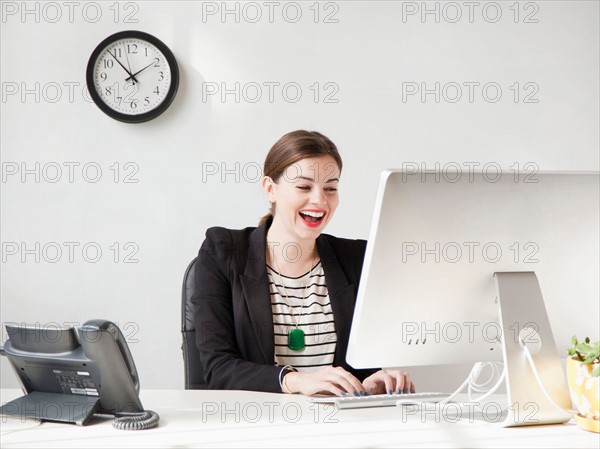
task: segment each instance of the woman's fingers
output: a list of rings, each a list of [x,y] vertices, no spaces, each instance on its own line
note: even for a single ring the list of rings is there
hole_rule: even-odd
[[[407,372],[400,370],[381,370],[365,379],[364,386],[370,394],[374,394],[368,390],[374,389],[376,394],[386,393],[388,394],[397,393],[402,394],[413,393],[415,392],[415,388]]]
[[[364,394],[364,390],[363,386],[359,380],[354,376],[350,373],[340,367],[332,368],[328,378],[332,383],[337,384],[342,391],[342,393],[345,392],[349,394],[359,395]]]
[[[306,395],[311,395],[326,392],[333,394],[342,396],[347,394],[356,395],[364,394],[364,390],[363,386],[357,378],[347,371],[340,367],[329,367],[322,370],[309,373],[291,373],[286,376],[292,376],[288,385],[293,387],[292,391],[296,391]]]
[[[392,376],[392,372],[383,370],[381,376],[385,386],[385,392],[389,394],[392,394],[395,390],[395,386],[396,380],[394,376]]]
[[[407,372],[400,370],[381,370],[370,376],[362,383],[349,372],[340,367],[328,367],[321,370],[309,373],[290,373],[288,385],[292,391],[308,395],[320,393],[328,393],[340,396],[349,395],[363,395],[387,393],[415,393],[415,388]]]
[[[399,394],[404,393],[408,393],[408,387],[410,380],[407,373],[399,370],[395,370],[394,375],[396,383],[394,391]]]

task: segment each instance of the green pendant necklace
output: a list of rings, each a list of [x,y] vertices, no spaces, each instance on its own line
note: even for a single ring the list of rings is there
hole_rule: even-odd
[[[277,259],[273,256],[274,259],[277,266],[279,278],[286,298],[286,304],[291,310],[294,322],[295,328],[291,329],[288,334],[288,348],[295,351],[302,351],[305,347],[305,333],[299,326],[299,321],[294,308],[290,306],[290,302],[288,293],[283,281],[280,268]],[[304,299],[306,296],[306,290],[308,286],[314,265],[315,259],[314,254],[313,257],[307,280],[304,286],[300,314],[303,314],[304,303]]]

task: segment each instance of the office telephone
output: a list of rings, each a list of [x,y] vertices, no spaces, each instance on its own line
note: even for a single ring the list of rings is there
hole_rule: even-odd
[[[158,424],[159,418],[156,413],[144,410],[138,395],[140,388],[139,379],[135,364],[124,337],[117,325],[108,320],[91,320],[78,327],[43,327],[39,325],[5,324],[8,338],[1,350],[2,354],[7,357],[19,380],[25,395],[0,407],[0,416],[31,417],[43,420],[72,423],[83,425],[95,414],[114,415],[113,426],[120,429],[137,430],[153,427]]]

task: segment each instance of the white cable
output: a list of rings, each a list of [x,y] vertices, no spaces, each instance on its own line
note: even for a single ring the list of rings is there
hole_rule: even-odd
[[[498,374],[498,379],[495,385],[490,389],[488,389],[486,393],[481,396],[477,398],[478,403],[483,401],[496,392],[496,391],[504,381],[505,377],[506,371],[505,367],[503,365],[501,372],[498,366],[497,362],[488,362],[492,368],[493,372],[492,376],[490,376],[490,380],[494,378]],[[470,382],[469,387],[475,389],[479,392],[486,391],[481,389],[483,387],[477,387]],[[474,402],[471,391],[468,392],[470,402]],[[485,385],[490,382],[488,381]]]
[[[527,345],[523,342],[522,347],[524,350],[527,359],[537,381],[544,394],[549,401],[553,406],[559,410],[572,416],[578,414],[577,410],[570,409],[566,409],[555,402],[545,387],[538,372],[531,354]]]
[[[447,405],[450,405],[462,407],[468,404],[475,407],[480,407],[482,401],[486,399],[494,393],[504,381],[506,376],[506,366],[504,366],[495,385],[475,401],[472,394],[474,392],[481,392],[485,391],[485,387],[499,372],[498,364],[503,362],[476,362],[464,382],[448,397],[436,403],[431,404],[442,408]],[[548,401],[558,410],[571,416],[577,415],[579,411],[572,409],[566,409],[555,402],[545,387],[528,347],[522,342],[522,346],[527,360],[537,382]],[[489,379],[481,384],[477,383],[477,379],[485,366],[491,366],[492,373]],[[466,385],[467,386],[469,402],[457,402],[449,403],[452,399],[462,392]],[[396,405],[401,405],[400,402]]]
[[[501,371],[498,365],[503,362],[476,362],[466,379],[457,390],[448,397],[438,402],[428,404],[442,411],[451,406],[460,408],[467,407],[470,411],[474,408],[482,408],[481,402],[486,399],[495,392],[504,381],[506,370],[504,366]],[[462,392],[466,385],[468,388],[468,402],[448,402]],[[478,383],[478,377],[486,366],[490,366],[492,372],[489,378],[484,382]],[[485,392],[480,398],[473,398],[473,392]],[[486,388],[497,375],[498,379],[491,388]],[[399,399],[397,406],[403,405],[403,401]]]
[[[437,403],[440,405],[445,405],[455,397],[461,393],[466,385],[468,389],[468,403],[471,404],[476,401],[473,397],[473,391],[481,393],[485,391],[486,393],[477,399],[477,406],[479,406],[479,402],[491,396],[497,390],[504,380],[505,376],[505,369],[503,368],[501,372],[497,364],[502,362],[476,362],[471,371],[465,380],[458,389],[457,389],[447,398]],[[477,379],[485,366],[490,366],[492,370],[492,374],[488,380],[482,384],[477,383]],[[494,386],[488,389],[485,388],[496,375],[500,375]],[[463,401],[458,403],[452,403],[454,406],[467,404]]]
[[[474,366],[467,378],[459,388],[447,398],[436,404],[443,405],[447,404],[451,399],[459,394],[466,385],[468,387],[469,403],[473,404],[472,390],[479,392],[483,391],[483,386],[476,383],[477,378],[482,369],[483,363],[477,362]],[[546,388],[538,371],[529,349],[526,344],[521,344],[527,360],[537,382],[548,401],[558,410],[571,416],[578,414],[577,410],[565,408],[556,403]],[[506,372],[506,368],[504,368],[496,384],[486,393],[477,399],[477,403],[474,407],[479,407],[481,402],[486,399],[497,390],[505,378]],[[463,406],[467,402],[453,403],[453,405]],[[498,365],[492,365],[496,362],[486,362],[497,369]],[[496,371],[493,375],[498,372]]]
[[[445,403],[449,401],[459,394],[461,393],[465,386],[469,383],[471,374],[481,362],[477,362],[473,367],[470,373],[462,384],[447,398],[437,403]]]
[[[480,393],[486,391],[486,387],[495,376],[499,374],[499,378],[495,385],[482,396],[478,400],[480,401],[487,398],[497,390],[505,379],[506,369],[503,365],[501,373],[498,365],[500,364],[504,365],[503,362],[476,362],[464,382],[447,398],[437,403],[442,405],[447,403],[461,393],[466,386],[467,388],[469,402],[471,403],[475,402],[473,398],[473,391]],[[477,378],[486,366],[490,366],[492,370],[492,373],[489,379],[485,382],[481,384],[477,384]],[[496,341],[497,346],[501,348],[501,341]],[[465,403],[464,401],[457,403],[452,403],[461,405]]]

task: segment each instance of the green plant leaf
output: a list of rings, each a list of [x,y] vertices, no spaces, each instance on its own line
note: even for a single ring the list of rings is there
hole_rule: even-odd
[[[581,353],[586,353],[586,354],[592,351],[592,347],[588,344],[584,343],[579,343],[581,344],[576,345],[576,349]]]
[[[600,377],[600,364],[598,364],[594,369],[591,376]]]
[[[572,356],[576,359],[586,364],[594,363],[600,360],[600,341],[592,343],[590,343],[590,338],[586,337],[582,343],[579,343],[575,335],[571,338],[572,347],[567,350],[568,354]]]

